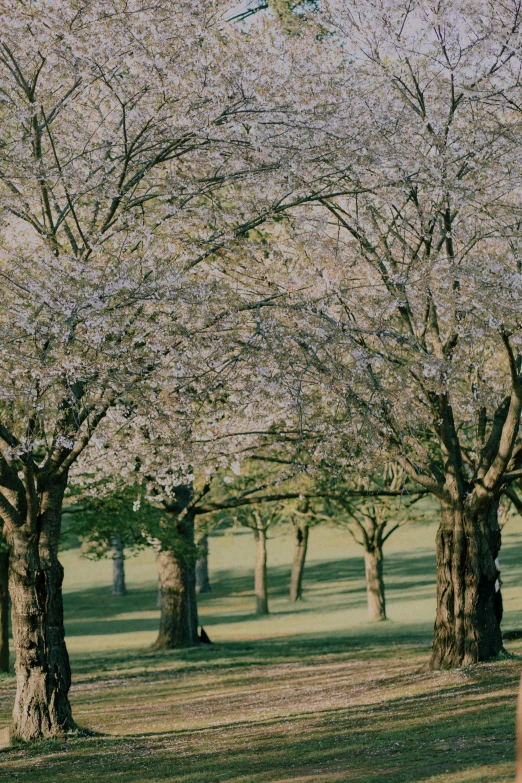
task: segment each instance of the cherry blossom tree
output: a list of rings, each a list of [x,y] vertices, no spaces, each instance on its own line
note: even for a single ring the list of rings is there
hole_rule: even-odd
[[[306,187],[293,158],[300,132],[289,146],[280,141],[285,131],[294,55],[281,56],[281,45],[263,24],[247,33],[223,22],[231,6],[211,0],[147,3],[89,0],[83,4],[5,0],[0,47],[0,276],[0,329],[3,349],[0,370],[0,514],[10,551],[10,587],[18,685],[14,713],[14,735],[26,741],[75,729],[69,702],[70,671],[63,629],[61,587],[63,572],[57,553],[63,497],[71,470],[112,408],[159,405],[158,369],[169,376],[170,388],[185,389],[189,365],[200,379],[216,369],[196,337],[218,323],[226,334],[231,313],[255,311],[261,305],[254,280],[241,287],[230,262],[241,237],[292,201],[306,200],[315,187]],[[314,168],[310,179],[320,183],[321,171]]]
[[[287,347],[279,355],[300,394],[304,429],[322,431],[322,455],[331,450],[362,470],[380,461],[399,460],[416,484],[434,495],[441,505],[441,522],[437,538],[438,588],[432,667],[440,669],[495,658],[503,646],[493,607],[496,558],[501,544],[497,512],[500,495],[520,473],[522,453],[519,432],[522,398],[520,219],[520,34],[522,19],[520,5],[458,2],[328,2],[323,19],[344,55],[344,69],[355,71],[366,91],[354,108],[359,112],[359,155],[351,158],[350,175],[359,190],[356,194],[322,199],[323,210],[301,211],[293,226],[296,259],[301,256],[300,277],[314,295],[306,298],[294,290],[294,309],[281,314],[281,336],[287,323]],[[331,125],[341,134],[341,118],[345,117],[344,139],[351,142],[354,106],[338,102]],[[338,135],[330,146],[332,163],[342,167],[345,148]],[[288,343],[295,345],[290,362]]]

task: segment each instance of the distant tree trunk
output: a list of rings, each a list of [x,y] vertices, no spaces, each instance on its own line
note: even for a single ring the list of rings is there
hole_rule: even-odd
[[[268,604],[267,581],[267,560],[266,539],[267,541],[266,529],[259,527],[254,530],[256,545],[255,578],[256,614],[265,615],[269,613]]]
[[[199,644],[195,570],[194,515],[188,514],[179,521],[174,517],[171,524],[177,539],[171,549],[160,551],[157,558],[158,569],[161,592],[161,609],[159,634],[154,647],[161,649],[175,649]]]
[[[366,549],[364,554],[367,596],[368,616],[370,620],[386,621],[385,594],[385,590],[383,576],[383,552],[382,547],[374,546],[370,550]]]
[[[211,587],[209,579],[208,566],[208,553],[209,549],[208,544],[208,535],[204,534],[199,537],[196,543],[198,555],[196,563],[196,593],[207,593],[211,592]]]
[[[71,681],[69,661],[64,635],[62,592],[63,570],[57,555],[61,518],[61,509],[67,476],[63,475],[48,483],[39,493],[36,529],[24,525],[10,530],[9,588],[12,604],[11,616],[16,660],[17,689],[13,714],[13,737],[27,741],[61,734],[74,728],[68,693]]]
[[[304,522],[295,522],[293,525],[295,545],[291,577],[290,592],[290,600],[294,602],[302,599],[302,584],[304,568],[306,558],[309,534],[309,526]]]
[[[499,624],[495,615],[494,597],[497,572],[495,562],[500,548],[501,536],[497,517],[498,501],[487,508],[474,508],[472,503],[465,503],[459,507],[446,505],[443,509],[436,541],[437,571],[437,607],[433,648],[430,666],[434,669],[447,669],[493,659],[502,649],[502,638]]]
[[[159,578],[158,579],[158,583],[157,596],[156,604],[157,608],[162,606],[162,601],[161,584]]]
[[[118,596],[125,596],[126,593],[124,558],[124,542],[122,534],[117,532],[112,539],[113,553],[113,573],[112,594]]]
[[[8,627],[9,605],[8,580],[9,564],[9,556],[7,551],[0,551],[0,671],[5,672],[9,672],[9,646]]]

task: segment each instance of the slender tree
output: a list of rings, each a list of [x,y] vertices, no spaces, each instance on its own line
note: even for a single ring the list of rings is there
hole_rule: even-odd
[[[309,530],[310,527],[308,518],[300,515],[294,515],[292,521],[292,525],[295,543],[290,585],[290,600],[294,602],[298,601],[302,599],[302,586],[305,562],[308,548]]]
[[[310,529],[322,522],[330,521],[330,517],[318,511],[314,502],[307,496],[295,503],[287,503],[284,508],[283,513],[284,518],[289,517],[294,541],[294,550],[290,582],[290,600],[294,602],[302,600],[303,594],[303,583],[304,571],[309,541]],[[315,488],[311,487],[312,494]]]
[[[212,591],[211,585],[209,577],[208,562],[209,551],[208,534],[207,532],[203,532],[197,537],[196,544],[197,549],[196,572],[196,593],[208,593]]]
[[[412,506],[423,496],[423,492],[413,494],[406,481],[407,477],[400,465],[394,463],[385,466],[381,473],[357,479],[358,488],[367,489],[371,486],[378,488],[386,488],[396,493],[396,497],[376,496],[343,499],[341,493],[334,502],[344,513],[334,517],[336,524],[347,528],[352,537],[364,550],[365,573],[368,615],[369,619],[380,621],[387,619],[386,609],[384,573],[384,544],[395,531],[412,519]]]
[[[387,619],[386,610],[384,572],[384,544],[393,533],[407,521],[401,508],[373,500],[367,499],[357,503],[350,504],[347,512],[350,522],[346,526],[356,543],[363,547],[364,553],[368,616],[370,620],[382,621]]]
[[[261,506],[254,505],[242,509],[240,513],[230,514],[230,518],[235,524],[246,527],[252,531],[255,543],[254,590],[256,605],[256,615],[269,615],[267,572],[267,547],[268,531],[272,524],[280,519],[280,510],[277,505],[268,511]]]
[[[125,569],[124,540],[121,533],[116,533],[112,539],[113,578],[112,583],[112,595],[125,596],[126,594]]]

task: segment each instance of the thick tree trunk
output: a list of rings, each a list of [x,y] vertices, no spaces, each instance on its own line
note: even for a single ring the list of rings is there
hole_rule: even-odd
[[[159,552],[157,559],[161,596],[161,609],[159,634],[154,647],[161,649],[175,649],[199,644],[195,569],[194,519],[188,514],[179,523],[175,523],[177,540],[173,548]]]
[[[13,530],[9,563],[9,588],[12,604],[12,624],[16,663],[17,688],[13,717],[13,735],[22,740],[31,741],[39,738],[60,735],[75,728],[68,696],[71,681],[69,661],[64,635],[62,593],[63,569],[58,560],[57,551],[61,520],[61,506],[67,477],[63,477],[42,491],[39,500],[40,510],[36,534],[24,528]]]
[[[118,596],[125,596],[126,593],[124,558],[124,543],[122,533],[118,533],[114,535],[112,542],[113,548],[113,571],[112,594]]]
[[[268,603],[267,582],[267,569],[266,530],[261,528],[254,531],[256,543],[255,580],[256,612],[258,614],[265,615],[269,613]]]
[[[8,580],[9,560],[9,556],[7,551],[0,551],[0,672],[9,672],[9,643],[8,628],[9,606]]]
[[[302,599],[302,584],[304,568],[306,558],[309,534],[309,526],[305,523],[296,523],[294,526],[294,534],[295,542],[294,555],[291,575],[290,594],[290,600],[294,602]]]
[[[208,566],[208,553],[209,549],[208,544],[208,535],[205,534],[199,537],[197,543],[197,550],[198,554],[196,564],[196,593],[207,593],[211,592],[211,587],[209,579]]]
[[[374,547],[371,551],[365,550],[364,554],[367,596],[368,614],[369,619],[379,621],[386,620],[385,595],[385,590],[383,576],[383,552],[381,547]]]
[[[447,669],[489,660],[497,656],[502,649],[502,637],[494,606],[496,570],[495,561],[500,548],[501,537],[497,516],[498,502],[485,510],[475,511],[470,503],[460,507],[444,507],[436,542],[437,564],[437,607],[433,648],[430,666],[434,669]]]

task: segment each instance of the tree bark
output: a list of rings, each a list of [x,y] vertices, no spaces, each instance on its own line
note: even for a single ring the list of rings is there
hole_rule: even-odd
[[[374,620],[381,621],[386,620],[385,591],[383,576],[383,552],[382,547],[376,546],[364,552],[367,596],[368,616],[370,620]]]
[[[113,571],[112,594],[118,596],[125,596],[126,593],[124,558],[124,543],[122,533],[118,533],[114,535],[112,542],[113,548]]]
[[[9,606],[8,578],[9,564],[9,556],[7,551],[0,551],[0,672],[9,672],[9,641],[8,628]]]
[[[155,644],[157,649],[175,649],[197,645],[199,641],[198,636],[198,621],[196,591],[194,529],[194,516],[188,513],[182,520],[172,522],[175,528],[176,540],[172,548],[160,551],[157,558],[161,598],[161,609],[159,634]]]
[[[500,627],[495,615],[494,600],[497,569],[495,563],[500,547],[501,535],[497,517],[498,500],[485,508],[477,508],[471,503],[466,503],[461,506],[444,506],[436,541],[437,571],[437,607],[433,648],[430,664],[432,669],[447,669],[489,660],[497,656],[503,648]]]
[[[302,599],[302,584],[304,568],[306,558],[309,534],[309,528],[308,524],[298,522],[293,524],[295,542],[294,555],[291,575],[290,594],[290,600],[294,602]]]
[[[212,589],[209,579],[208,566],[208,553],[209,549],[208,544],[208,535],[206,534],[200,536],[197,542],[197,547],[198,555],[196,563],[196,593],[209,593]]]
[[[62,503],[67,477],[63,476],[49,483],[39,495],[39,509],[36,532],[24,526],[10,530],[9,588],[12,604],[12,625],[16,662],[17,688],[13,717],[13,736],[29,742],[42,737],[57,736],[75,728],[68,696],[71,680],[69,661],[64,635],[62,592],[63,570],[57,555]]]
[[[269,615],[267,585],[267,571],[266,530],[262,528],[257,528],[254,532],[256,544],[255,579],[256,613],[262,615]]]

